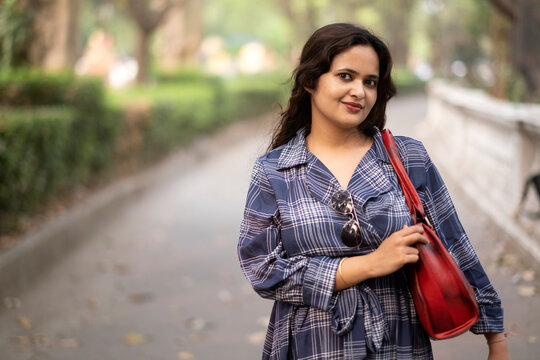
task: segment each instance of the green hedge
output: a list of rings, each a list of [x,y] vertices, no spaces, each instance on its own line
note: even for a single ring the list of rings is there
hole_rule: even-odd
[[[195,70],[185,70],[160,76],[158,85],[106,91],[101,81],[95,79],[77,78],[69,74],[41,74],[30,69],[11,73],[0,73],[0,234],[12,229],[18,215],[30,212],[40,203],[78,184],[89,184],[106,173],[113,175],[126,164],[135,164],[131,171],[141,164],[153,162],[204,133],[210,133],[233,121],[274,110],[277,103],[283,101],[288,92],[281,76],[248,76],[228,79],[205,75]]]
[[[86,110],[98,109],[103,106],[104,98],[104,89],[102,81],[96,78],[76,78],[72,73],[62,73],[48,74],[32,69],[25,69],[21,70],[9,71],[0,72],[0,104],[11,106],[71,105]]]
[[[43,197],[60,189],[68,180],[70,172],[68,161],[71,149],[72,128],[76,117],[74,111],[66,107],[44,107],[30,110],[24,109],[12,109],[0,108],[0,173],[0,210],[17,212],[31,207],[40,201]]]
[[[147,121],[140,120],[145,136],[143,151],[143,160],[151,161],[169,152],[174,148],[189,142],[201,133],[209,133],[218,129],[228,123],[275,110],[275,105],[282,101],[287,90],[274,75],[227,78],[221,78],[206,75],[189,70],[183,70],[172,74],[161,74],[158,78],[161,82],[154,86],[134,87],[129,89],[111,92],[109,99],[111,106],[119,109],[127,107],[131,104],[147,104],[150,108]]]
[[[119,123],[113,117],[115,113],[105,107],[105,89],[100,79],[77,78],[73,75],[65,73],[53,74],[46,74],[33,70],[19,70],[12,72],[0,72],[0,234],[12,228],[18,214],[28,212],[51,196],[55,195],[77,184],[90,184],[95,178],[96,174],[100,174],[109,168],[113,161],[115,141],[118,135]]]

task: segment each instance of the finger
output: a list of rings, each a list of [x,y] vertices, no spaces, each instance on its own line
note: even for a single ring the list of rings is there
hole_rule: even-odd
[[[410,255],[407,260],[407,263],[415,263],[419,261],[419,255],[417,254],[415,255]]]
[[[429,244],[429,239],[424,235],[422,235],[420,240],[419,242],[426,245]]]
[[[410,246],[408,246],[406,251],[406,255],[419,255],[419,251],[416,247]]]
[[[429,242],[426,236],[420,233],[413,233],[406,236],[403,236],[403,241],[405,245],[410,246],[411,246],[417,243],[426,244],[430,243]]]
[[[405,227],[401,230],[400,230],[404,236],[409,235],[415,233],[423,233],[424,231],[423,226],[421,225],[417,225],[409,226],[405,225]]]

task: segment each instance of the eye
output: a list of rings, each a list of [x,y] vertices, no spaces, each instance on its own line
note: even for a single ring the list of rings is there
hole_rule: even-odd
[[[368,79],[369,80],[365,80],[365,84],[370,87],[376,88],[377,86],[377,82],[376,80]]]
[[[348,81],[352,80],[352,78],[350,74],[346,73],[340,73],[336,76],[340,77],[343,80]]]

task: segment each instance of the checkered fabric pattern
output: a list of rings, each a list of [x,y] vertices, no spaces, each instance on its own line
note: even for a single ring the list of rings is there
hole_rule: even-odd
[[[368,254],[373,251],[392,233],[412,223],[396,176],[384,149],[380,132],[376,133],[373,144],[355,170],[347,189],[352,194],[364,243],[358,248],[347,248],[341,242],[339,234],[348,217],[335,212],[330,205],[331,196],[342,188],[329,170],[306,148],[304,131],[300,131],[289,143],[260,157],[255,163],[240,232],[238,247],[241,268],[257,293],[275,301],[263,350],[263,359],[432,359],[431,343],[418,321],[404,268],[387,276],[367,280],[353,287],[337,292],[333,291],[337,267],[343,257]],[[439,236],[459,265],[475,290],[481,313],[480,321],[471,329],[474,333],[503,332],[503,312],[499,298],[481,266],[457,215],[445,185],[420,141],[398,136],[396,141],[406,169],[423,202],[426,212]]]

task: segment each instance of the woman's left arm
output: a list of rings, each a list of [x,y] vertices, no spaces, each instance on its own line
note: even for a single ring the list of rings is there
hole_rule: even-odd
[[[437,233],[474,289],[480,312],[480,317],[478,321],[470,330],[476,334],[484,334],[489,341],[498,340],[504,333],[503,318],[503,311],[500,299],[483,268],[459,219],[447,188],[435,166],[421,143],[416,144],[420,147],[408,146],[416,154],[411,154],[407,157],[408,163],[407,169],[413,182],[421,198],[427,214],[435,228]],[[508,359],[508,351],[505,342],[500,341],[489,344],[490,352],[490,359]]]

